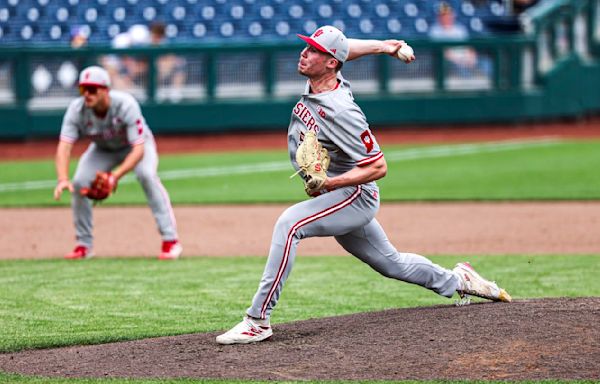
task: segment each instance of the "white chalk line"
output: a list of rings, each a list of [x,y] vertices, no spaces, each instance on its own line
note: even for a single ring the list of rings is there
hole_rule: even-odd
[[[460,144],[398,150],[385,151],[385,158],[387,162],[396,162],[409,160],[444,157],[448,157],[481,153],[487,153],[516,150],[533,147],[553,146],[563,141],[554,137],[544,137],[532,140],[510,140],[482,143]],[[263,173],[288,170],[292,172],[291,164],[287,161],[283,162],[268,162],[238,165],[159,171],[159,177],[163,180],[176,180],[218,176]],[[0,183],[0,192],[23,191],[46,189],[53,188],[56,184],[56,180],[43,180],[7,183]],[[131,174],[122,178],[118,184],[125,184],[135,182],[135,177]]]

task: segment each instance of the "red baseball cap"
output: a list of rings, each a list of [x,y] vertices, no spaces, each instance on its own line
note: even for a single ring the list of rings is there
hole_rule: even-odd
[[[348,40],[344,34],[338,29],[332,26],[327,25],[318,28],[311,36],[307,36],[298,34],[297,36],[321,52],[328,53],[341,62],[345,62],[349,53],[349,47]]]
[[[111,86],[110,77],[106,70],[98,66],[91,66],[82,70],[79,77],[79,85],[82,86],[88,85],[92,86],[103,87],[109,88]]]

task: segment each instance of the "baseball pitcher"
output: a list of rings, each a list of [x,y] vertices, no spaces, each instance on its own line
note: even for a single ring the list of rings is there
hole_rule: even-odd
[[[270,317],[294,263],[297,245],[301,239],[312,237],[333,236],[344,249],[370,266],[384,276],[419,285],[449,298],[457,292],[460,296],[473,295],[496,301],[512,301],[507,292],[477,274],[468,263],[460,263],[452,270],[446,269],[417,254],[396,251],[375,217],[380,205],[379,189],[375,181],[386,175],[387,167],[384,156],[363,112],[354,100],[349,82],[341,75],[340,70],[345,61],[368,54],[385,53],[395,56],[404,42],[396,40],[348,40],[341,31],[331,26],[322,26],[310,36],[298,36],[308,44],[300,54],[297,71],[308,79],[303,95],[293,108],[288,131],[288,149],[293,166],[304,180],[305,191],[311,198],[289,207],[279,218],[275,225],[268,260],[257,291],[242,321],[226,333],[217,336],[216,341],[221,344],[251,343],[265,340],[273,334],[270,324]],[[414,60],[413,54],[407,61]]]

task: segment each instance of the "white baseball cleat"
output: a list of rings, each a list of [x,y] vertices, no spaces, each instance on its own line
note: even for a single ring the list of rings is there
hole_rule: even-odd
[[[468,262],[463,263],[458,263],[452,271],[459,277],[459,287],[457,290],[460,296],[464,298],[469,295],[475,296],[495,301],[509,302],[513,301],[511,297],[504,289],[498,287],[498,286],[495,282],[489,281],[480,276]]]
[[[272,328],[268,325],[266,326],[258,324],[258,322],[253,320],[246,315],[243,320],[230,330],[223,334],[216,337],[216,342],[220,344],[245,344],[259,342],[269,338],[273,335]]]

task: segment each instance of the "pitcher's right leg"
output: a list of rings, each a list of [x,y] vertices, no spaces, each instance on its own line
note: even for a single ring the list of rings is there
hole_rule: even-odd
[[[458,283],[458,278],[455,273],[436,264],[419,254],[398,252],[388,239],[384,231],[375,218],[369,224],[346,235],[336,236],[336,240],[350,253],[369,265],[384,276],[419,285],[434,291],[442,296],[451,297],[457,291]]]

